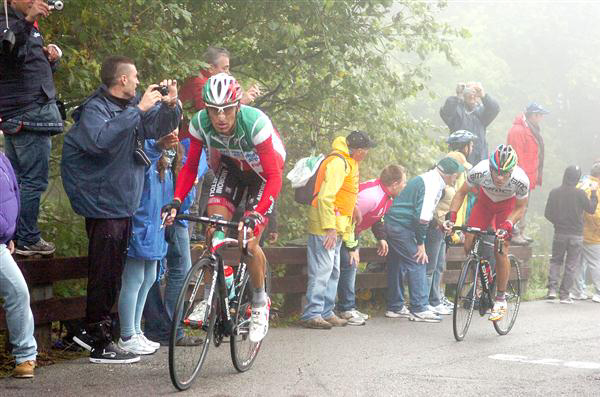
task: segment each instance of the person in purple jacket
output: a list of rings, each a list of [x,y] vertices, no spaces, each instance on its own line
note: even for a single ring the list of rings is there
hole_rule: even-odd
[[[16,366],[12,376],[19,378],[33,378],[37,352],[37,345],[33,335],[34,329],[33,315],[30,306],[30,299],[26,282],[19,268],[11,255],[15,250],[14,239],[20,206],[18,186],[14,171],[10,163],[4,154],[0,151],[0,296],[3,300],[3,307],[5,311],[7,326],[10,336],[9,340],[13,348],[11,353],[15,356]]]

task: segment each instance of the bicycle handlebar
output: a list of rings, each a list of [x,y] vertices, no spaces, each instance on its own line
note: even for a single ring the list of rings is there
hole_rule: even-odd
[[[463,231],[463,232],[476,234],[494,236],[496,235],[496,232],[492,230],[484,230],[480,228],[470,226],[462,225],[460,226],[454,226],[452,227],[452,231]]]
[[[494,236],[498,244],[497,250],[499,254],[503,254],[504,242],[505,240],[502,238],[498,238],[496,231],[490,230],[483,230],[479,228],[463,225],[461,226],[453,226],[451,231],[462,231],[466,233],[478,234],[481,235]]]
[[[223,220],[225,219],[218,218],[199,216],[192,215],[188,214],[181,214],[176,216],[175,220],[184,220],[201,223],[208,224],[214,226],[218,225],[223,226],[229,228],[233,228],[237,229],[238,225],[238,222],[234,222]]]

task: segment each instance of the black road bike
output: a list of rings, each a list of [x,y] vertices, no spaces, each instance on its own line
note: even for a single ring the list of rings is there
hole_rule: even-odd
[[[482,258],[481,253],[484,242],[482,236],[497,236],[494,231],[484,231],[478,228],[467,226],[453,226],[452,231],[460,230],[465,233],[471,233],[475,235],[472,248],[462,266],[457,285],[454,303],[453,320],[453,332],[456,340],[461,341],[465,338],[475,310],[483,317],[493,306],[496,293],[496,273],[487,259]],[[506,292],[507,312],[503,318],[492,323],[499,335],[506,335],[512,328],[516,320],[521,300],[521,275],[519,262],[514,256],[509,254],[510,274]],[[495,242],[499,253],[503,253],[503,240],[496,237]]]
[[[239,223],[226,221],[222,217],[214,216],[209,218],[189,215],[178,215],[176,219],[200,222],[215,228],[210,244],[201,257],[192,267],[187,275],[177,301],[172,321],[169,345],[169,371],[173,385],[180,390],[188,389],[200,372],[211,342],[217,347],[228,337],[233,365],[240,372],[247,371],[253,364],[259,352],[262,342],[254,343],[249,340],[249,333],[252,295],[247,267],[245,259],[249,254],[247,250],[246,227],[244,227],[243,250],[239,265],[235,269],[233,283],[234,292],[227,288],[224,263],[220,251],[226,247],[238,246],[238,240],[226,237],[225,228],[237,229]],[[268,293],[270,280],[268,264],[265,279],[265,289]],[[211,291],[204,300],[205,290]],[[181,340],[187,340],[186,345],[182,345]]]

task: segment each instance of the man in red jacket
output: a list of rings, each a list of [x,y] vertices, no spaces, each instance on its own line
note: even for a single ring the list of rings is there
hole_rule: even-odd
[[[538,104],[533,102],[528,105],[523,114],[519,114],[515,119],[507,137],[507,143],[512,146],[517,153],[518,159],[518,165],[524,170],[528,177],[530,182],[530,190],[534,190],[536,186],[542,186],[542,177],[544,157],[544,146],[543,139],[540,133],[540,123],[544,115],[548,114],[548,111]],[[534,240],[523,234],[526,226],[525,214],[524,214],[513,234],[511,242],[517,245],[525,245],[530,243]]]

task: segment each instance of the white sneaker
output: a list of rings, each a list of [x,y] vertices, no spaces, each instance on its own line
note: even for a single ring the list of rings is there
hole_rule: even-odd
[[[592,299],[593,302],[600,303],[600,294],[593,294]]]
[[[446,296],[443,296],[441,300],[441,303],[450,309],[454,309],[454,303],[449,300],[448,299]]]
[[[128,352],[138,355],[149,355],[155,353],[155,349],[150,347],[141,341],[138,335],[134,335],[127,341],[123,341],[123,339],[119,338],[118,347]]]
[[[452,314],[452,310],[442,303],[441,302],[438,306],[432,307],[434,306],[429,306],[429,310],[439,315],[450,315]]]
[[[410,317],[410,313],[406,307],[407,306],[403,306],[401,310],[397,311],[389,311],[391,310],[386,311],[385,316],[389,318],[408,318]]]
[[[155,350],[158,350],[160,347],[160,343],[159,343],[152,341],[145,337],[144,332],[137,334],[141,341],[147,345]]]
[[[589,299],[589,296],[584,292],[580,294],[578,294],[570,293],[569,296],[571,299],[578,300],[585,300]]]
[[[269,323],[269,314],[270,310],[271,302],[270,298],[268,298],[267,304],[261,307],[256,307],[252,306],[252,310],[250,322],[249,336],[249,340],[254,343],[260,342],[266,335],[268,331]]]
[[[356,309],[354,309],[347,311],[343,311],[339,313],[340,317],[345,319],[349,319],[353,317],[360,317],[364,319],[365,321],[369,319],[369,315],[361,312]]]
[[[409,321],[422,322],[439,323],[442,319],[441,317],[432,311],[428,310],[425,311],[417,313],[410,313]]]
[[[358,326],[363,325],[366,323],[365,319],[361,316],[357,310],[352,310],[348,311],[345,311],[340,313],[340,317],[348,321],[347,324],[350,325],[354,325]]]
[[[187,320],[200,324],[205,320],[205,316],[206,312],[207,302],[206,300],[203,300],[198,303],[197,303],[192,312],[188,317]]]

